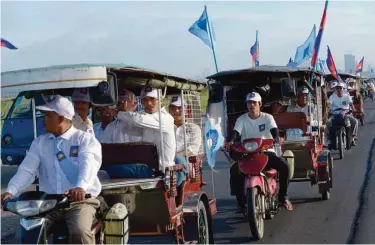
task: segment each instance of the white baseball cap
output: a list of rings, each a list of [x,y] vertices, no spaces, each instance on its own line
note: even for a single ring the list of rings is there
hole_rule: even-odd
[[[140,96],[141,98],[142,99],[146,97],[150,97],[153,98],[158,99],[158,89],[153,88],[149,86],[146,86],[142,88]],[[161,95],[161,92],[160,93]]]
[[[51,101],[51,102],[41,106],[37,106],[36,109],[42,111],[53,111],[69,120],[72,120],[75,114],[74,108],[72,103],[66,98],[62,96],[58,95],[56,95],[55,99]]]
[[[86,102],[90,103],[91,101],[90,97],[89,90],[88,88],[75,88],[72,95],[72,101],[74,102],[78,101],[82,102]]]
[[[305,87],[300,87],[298,90],[299,95],[300,93],[304,94],[308,94],[309,92],[309,90]]]
[[[181,96],[172,96],[171,100],[170,105],[175,105],[173,106],[181,107],[182,103],[182,101]],[[186,102],[184,100],[184,106],[186,106]]]
[[[259,93],[255,92],[253,92],[249,93],[246,97],[246,102],[250,101],[261,102],[261,97]]]

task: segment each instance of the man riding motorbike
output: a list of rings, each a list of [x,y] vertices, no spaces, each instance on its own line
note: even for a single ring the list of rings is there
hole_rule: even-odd
[[[287,197],[287,192],[289,181],[288,177],[289,169],[288,164],[284,159],[280,157],[281,151],[279,133],[275,120],[271,115],[260,111],[261,104],[261,97],[256,91],[248,94],[246,98],[247,108],[249,112],[239,117],[236,121],[230,142],[226,143],[226,148],[230,149],[233,144],[241,143],[244,139],[253,138],[274,139],[277,153],[279,154],[277,156],[274,149],[270,149],[264,154],[268,154],[269,159],[267,164],[267,168],[273,168],[279,172],[279,180],[280,186],[278,200],[288,210],[293,210],[293,206]],[[231,168],[230,172],[231,174],[230,180],[231,184],[231,190],[232,194],[243,195],[244,178],[242,173],[239,172],[238,165],[236,162]]]
[[[39,178],[39,186],[40,190],[49,194],[70,194],[73,204],[68,208],[54,211],[45,217],[52,223],[64,219],[69,229],[69,242],[75,244],[95,244],[95,237],[91,230],[96,211],[100,204],[97,198],[101,191],[101,184],[97,176],[99,170],[102,162],[102,151],[100,143],[97,141],[94,135],[75,128],[72,123],[75,112],[72,104],[67,98],[57,95],[53,101],[45,105],[37,106],[36,109],[45,112],[44,121],[46,134],[41,135],[33,141],[29,150],[26,156],[19,167],[17,172],[9,182],[7,190],[1,196],[2,202],[19,194],[27,188],[34,180],[37,175]],[[85,199],[85,194],[91,194],[92,198]]]
[[[336,91],[329,97],[329,101],[331,112],[331,116],[336,113],[338,113],[334,110],[341,109],[345,111],[349,111],[351,107],[353,112],[357,112],[353,105],[353,102],[349,94],[344,92],[343,90],[344,86],[342,83],[334,82],[333,82],[331,87]],[[347,116],[350,121],[350,132],[348,133],[352,133],[353,138],[352,145],[355,145],[355,140],[357,139],[358,125],[358,121],[351,115],[347,115]],[[332,118],[330,118],[327,122],[325,136],[326,134],[328,147],[330,150],[331,148],[330,129],[331,129],[332,125]]]

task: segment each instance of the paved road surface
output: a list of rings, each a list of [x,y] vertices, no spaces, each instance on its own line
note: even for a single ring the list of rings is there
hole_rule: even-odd
[[[375,170],[370,163],[375,163],[375,150],[373,159],[368,159],[375,133],[375,103],[366,101],[367,124],[360,129],[358,146],[346,153],[344,160],[338,160],[334,162],[334,179],[331,199],[323,202],[316,187],[311,187],[309,183],[291,183],[289,190],[290,198],[294,205],[295,210],[292,212],[282,211],[272,220],[265,222],[265,239],[260,243],[345,243],[349,242],[362,243],[375,243]],[[247,224],[241,214],[235,214],[235,199],[229,195],[229,165],[223,156],[219,154],[216,168],[217,172],[213,173],[215,185],[215,193],[217,200],[219,213],[214,217],[215,243],[255,243],[252,238]],[[7,212],[2,212],[1,243],[11,243],[14,236],[14,232],[18,219]],[[12,167],[2,167],[2,188],[4,188],[16,169]],[[211,182],[211,171],[204,171],[206,181]],[[208,187],[207,191],[212,193],[212,187]],[[365,178],[365,188],[361,188]],[[359,199],[360,192],[363,198]]]

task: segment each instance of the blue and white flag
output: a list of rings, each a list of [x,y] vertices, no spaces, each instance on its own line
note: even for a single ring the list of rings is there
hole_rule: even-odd
[[[309,36],[305,42],[301,46],[297,47],[296,53],[295,55],[294,62],[299,65],[313,56],[313,51],[316,38],[316,26],[314,25],[312,30]]]
[[[199,19],[190,27],[188,31],[199,38],[200,39],[209,47],[212,49],[211,39],[210,39],[208,19],[207,11],[206,6],[205,8]]]
[[[205,124],[205,128],[204,141],[206,154],[208,165],[213,169],[216,163],[216,153],[224,144],[224,138],[218,130],[211,126],[209,119],[206,119]]]

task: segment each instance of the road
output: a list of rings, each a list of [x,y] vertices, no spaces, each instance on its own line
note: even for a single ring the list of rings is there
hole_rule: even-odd
[[[375,102],[366,102],[365,109],[367,116],[367,121],[365,127],[360,127],[358,145],[346,154],[344,160],[334,160],[333,179],[333,186],[331,199],[323,202],[316,187],[311,187],[309,183],[291,183],[289,190],[289,196],[294,206],[294,211],[290,212],[283,210],[273,219],[265,221],[265,237],[260,243],[282,243],[286,244],[295,243],[312,243],[316,244],[323,243],[375,243],[375,193],[375,169],[371,166],[375,161],[375,150],[373,155],[373,159],[369,159],[373,140],[375,136]],[[257,243],[251,236],[248,225],[240,214],[235,214],[236,203],[234,197],[229,195],[229,165],[226,159],[219,153],[217,159],[216,172],[204,171],[205,179],[209,184],[213,173],[214,185],[218,208],[218,213],[214,218],[215,243]],[[2,212],[1,223],[1,243],[14,243],[14,232],[17,225],[18,218],[7,212]],[[16,167],[2,167],[2,191],[16,170]],[[206,191],[212,194],[212,185],[208,185]],[[366,188],[362,188],[364,182]]]

